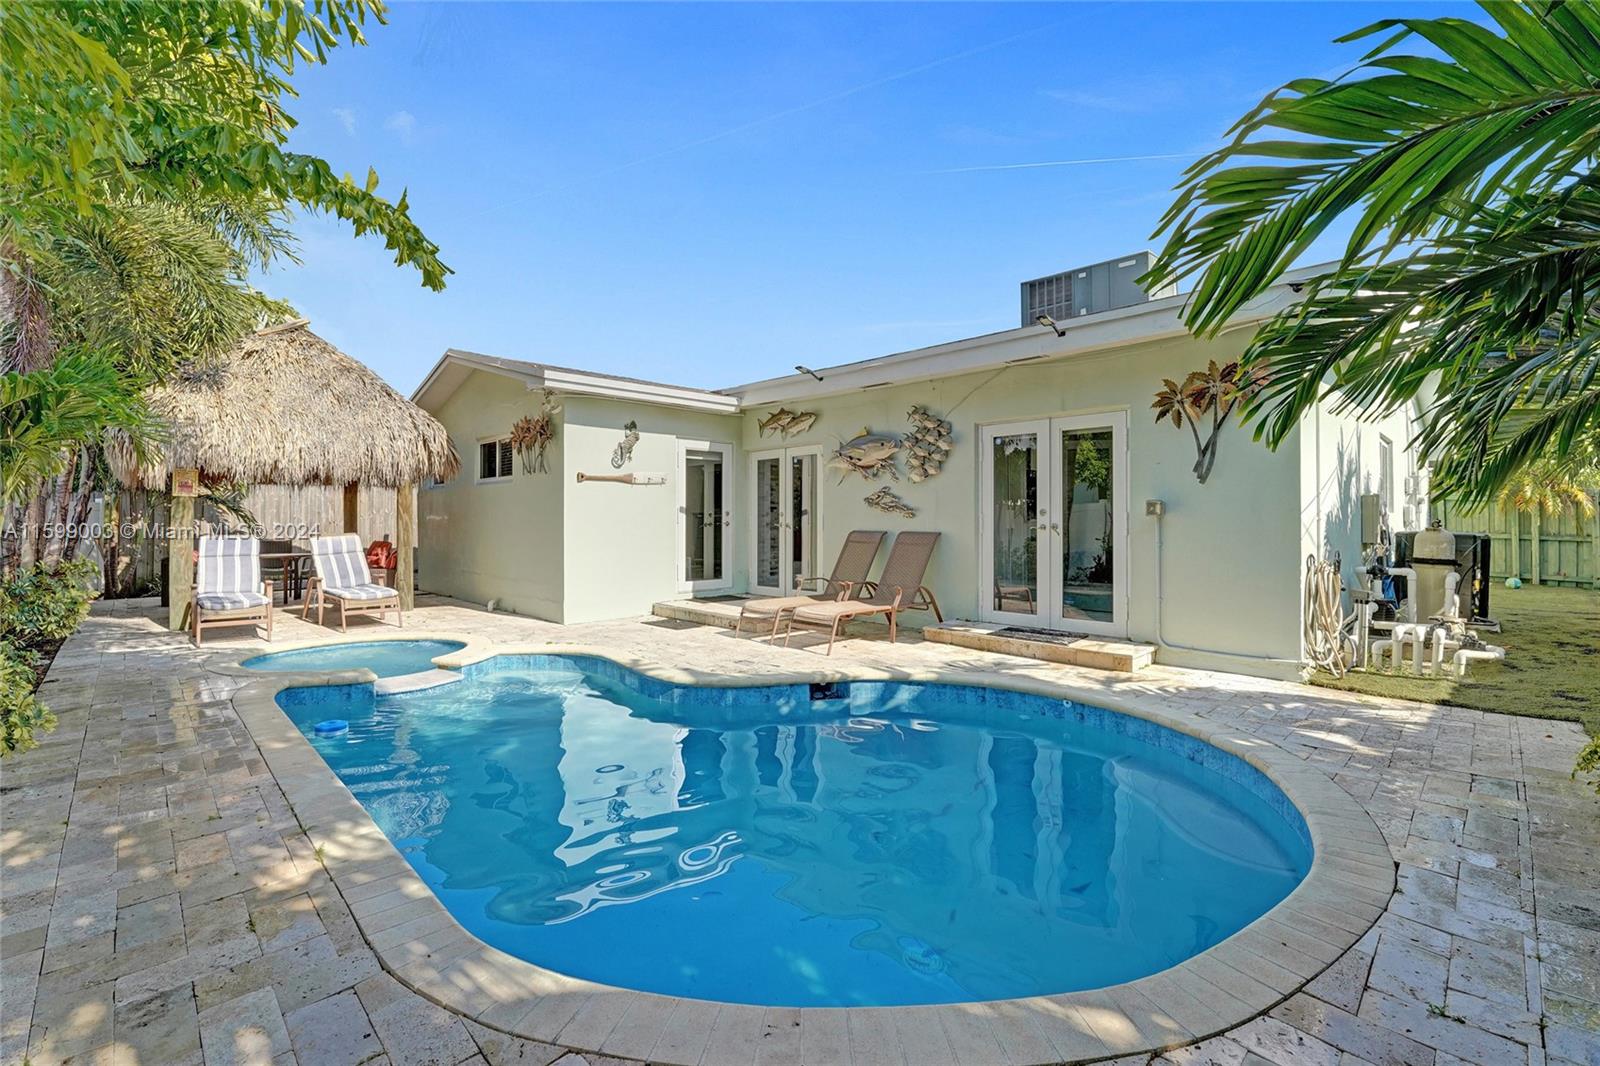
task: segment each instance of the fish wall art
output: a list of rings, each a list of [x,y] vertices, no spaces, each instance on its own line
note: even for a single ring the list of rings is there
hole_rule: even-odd
[[[900,480],[894,460],[904,444],[898,436],[885,433],[873,433],[869,428],[864,428],[856,437],[842,443],[827,459],[826,467],[840,474],[841,485],[851,473],[856,473],[869,480],[875,480],[885,473],[895,480]]]
[[[953,446],[951,423],[929,412],[921,406],[914,406],[907,412],[912,428],[905,436],[904,444],[908,452],[906,462],[909,478],[915,484],[938,475]]]

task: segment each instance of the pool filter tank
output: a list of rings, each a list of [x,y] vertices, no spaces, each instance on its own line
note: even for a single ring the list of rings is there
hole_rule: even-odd
[[[1439,616],[1454,618],[1460,616],[1458,593],[1461,575],[1458,569],[1455,534],[1436,523],[1427,529],[1417,533],[1413,541],[1410,565],[1417,575],[1411,593],[1416,599],[1416,615],[1419,620]]]

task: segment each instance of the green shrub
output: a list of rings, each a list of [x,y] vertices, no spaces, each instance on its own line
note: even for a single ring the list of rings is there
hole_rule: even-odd
[[[0,583],[0,639],[29,649],[65,639],[74,631],[87,615],[90,602],[95,595],[90,582],[96,571],[95,563],[87,560],[73,560],[49,570],[40,565],[20,570]]]
[[[1576,779],[1579,774],[1589,774],[1600,770],[1600,737],[1593,737],[1589,742],[1580,752],[1572,776]],[[1594,782],[1596,792],[1600,794],[1600,778]]]
[[[96,572],[95,563],[81,559],[49,568],[33,566],[0,580],[0,757],[36,747],[35,735],[55,728],[56,718],[35,695],[42,661],[39,651],[48,650],[71,634],[87,615],[94,592],[90,582]]]
[[[28,750],[36,746],[35,732],[48,732],[56,726],[56,718],[35,696],[39,655],[0,639],[0,757]]]

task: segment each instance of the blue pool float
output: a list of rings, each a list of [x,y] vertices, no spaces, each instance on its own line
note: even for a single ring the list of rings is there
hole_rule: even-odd
[[[322,736],[331,736],[346,732],[348,728],[348,721],[341,719],[331,719],[315,724],[314,729],[315,734]]]

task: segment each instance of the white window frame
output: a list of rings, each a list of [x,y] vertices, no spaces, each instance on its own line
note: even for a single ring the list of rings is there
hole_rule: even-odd
[[[475,475],[475,483],[484,485],[505,483],[513,480],[516,472],[515,454],[513,450],[509,473],[502,475],[498,473],[500,456],[498,448],[496,455],[496,473],[485,478],[482,473],[482,448],[484,444],[494,443],[510,449],[510,435],[479,437],[474,453]]]

